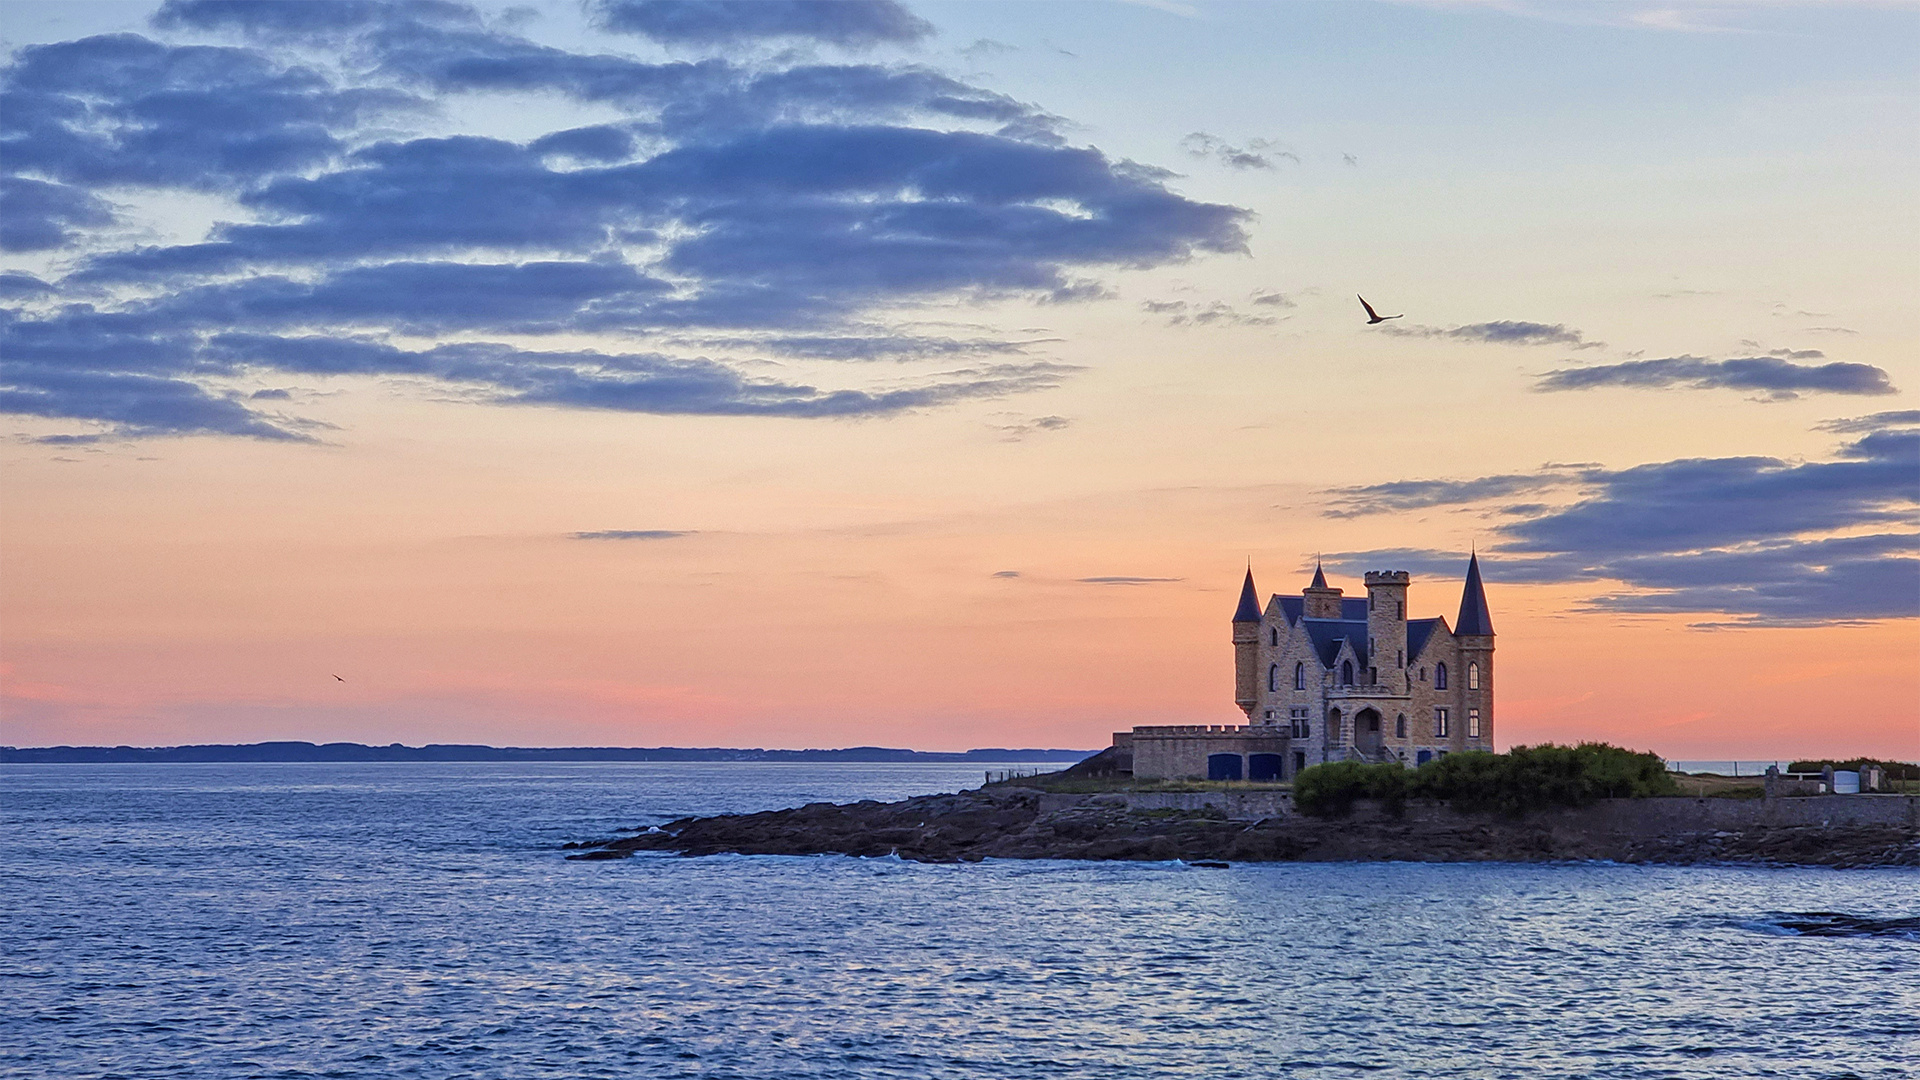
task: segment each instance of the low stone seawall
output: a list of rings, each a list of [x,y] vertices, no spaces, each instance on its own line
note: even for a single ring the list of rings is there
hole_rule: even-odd
[[[1806,827],[1863,826],[1905,828],[1920,832],[1920,796],[1865,794],[1761,799],[1666,797],[1603,800],[1587,807],[1544,810],[1528,816],[1544,824],[1576,827],[1587,833],[1616,833],[1640,836],[1765,827]],[[1291,791],[1278,789],[1237,791],[1231,789],[1193,792],[1119,792],[1104,794],[1041,794],[1039,811],[1051,813],[1086,807],[1123,808],[1132,812],[1217,810],[1228,820],[1252,821],[1298,814]],[[1453,811],[1440,804],[1409,802],[1401,816],[1410,821],[1437,822],[1454,818]],[[1370,818],[1383,814],[1378,805],[1362,799],[1355,804],[1355,817]]]
[[[1860,794],[1761,799],[1682,797],[1605,800],[1586,808],[1545,812],[1542,819],[1558,823],[1576,824],[1581,830],[1643,836],[1749,829],[1758,827],[1791,828],[1872,827],[1920,831],[1920,795]]]
[[[1270,789],[1242,791],[1225,790],[1192,792],[1132,792],[1091,795],[1046,794],[1041,796],[1040,808],[1042,813],[1062,811],[1084,806],[1123,808],[1132,812],[1177,811],[1190,813],[1212,810],[1221,811],[1227,820],[1255,820],[1296,814],[1292,792],[1287,790]]]

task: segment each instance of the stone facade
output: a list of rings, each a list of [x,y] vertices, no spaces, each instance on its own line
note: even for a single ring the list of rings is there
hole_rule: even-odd
[[[1318,571],[1300,596],[1273,596],[1262,608],[1249,569],[1233,623],[1236,702],[1249,720],[1246,726],[1161,726],[1137,728],[1130,734],[1136,778],[1289,779],[1304,767],[1339,760],[1398,761],[1411,767],[1451,752],[1493,749],[1493,633],[1476,556],[1469,561],[1458,617],[1451,626],[1444,617],[1408,619],[1410,576],[1406,571],[1372,571],[1365,574],[1366,598],[1347,598]]]

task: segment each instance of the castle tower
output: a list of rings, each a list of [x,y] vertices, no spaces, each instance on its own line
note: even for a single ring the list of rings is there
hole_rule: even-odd
[[[1232,625],[1232,636],[1234,645],[1236,702],[1250,718],[1258,703],[1260,626],[1262,619],[1262,611],[1249,565]]]
[[[1303,590],[1303,610],[1305,618],[1322,619],[1338,619],[1342,618],[1341,607],[1342,589],[1329,588],[1320,565],[1316,562],[1315,574],[1309,586]]]
[[[1458,674],[1463,714],[1458,728],[1466,748],[1491,750],[1493,746],[1492,659],[1494,648],[1494,632],[1476,554],[1470,557],[1458,616],[1454,629],[1463,670]]]
[[[1389,685],[1395,693],[1411,691],[1405,679],[1407,636],[1406,607],[1410,578],[1407,571],[1369,571],[1365,575],[1368,598],[1369,663],[1373,677],[1370,681]]]

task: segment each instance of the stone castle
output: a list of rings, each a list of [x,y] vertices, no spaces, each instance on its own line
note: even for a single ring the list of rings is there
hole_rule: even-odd
[[[1233,622],[1236,702],[1249,719],[1246,725],[1141,726],[1115,736],[1116,750],[1131,756],[1133,776],[1143,779],[1288,780],[1307,766],[1346,759],[1418,765],[1451,752],[1492,749],[1494,632],[1476,556],[1469,560],[1457,620],[1407,618],[1410,575],[1404,571],[1366,572],[1366,598],[1349,598],[1328,585],[1320,567],[1300,596],[1272,596],[1262,610],[1249,567]]]

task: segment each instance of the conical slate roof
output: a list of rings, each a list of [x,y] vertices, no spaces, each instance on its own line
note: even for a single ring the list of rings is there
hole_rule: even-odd
[[[1478,565],[1477,553],[1471,556],[1466,576],[1460,608],[1454,629],[1455,635],[1493,635],[1494,631]]]
[[[1309,587],[1316,589],[1326,589],[1328,586],[1324,574],[1318,561],[1316,561],[1316,568],[1314,576]]]
[[[1251,571],[1249,566],[1246,576],[1236,612],[1233,618],[1233,622],[1259,622],[1263,617]]]

